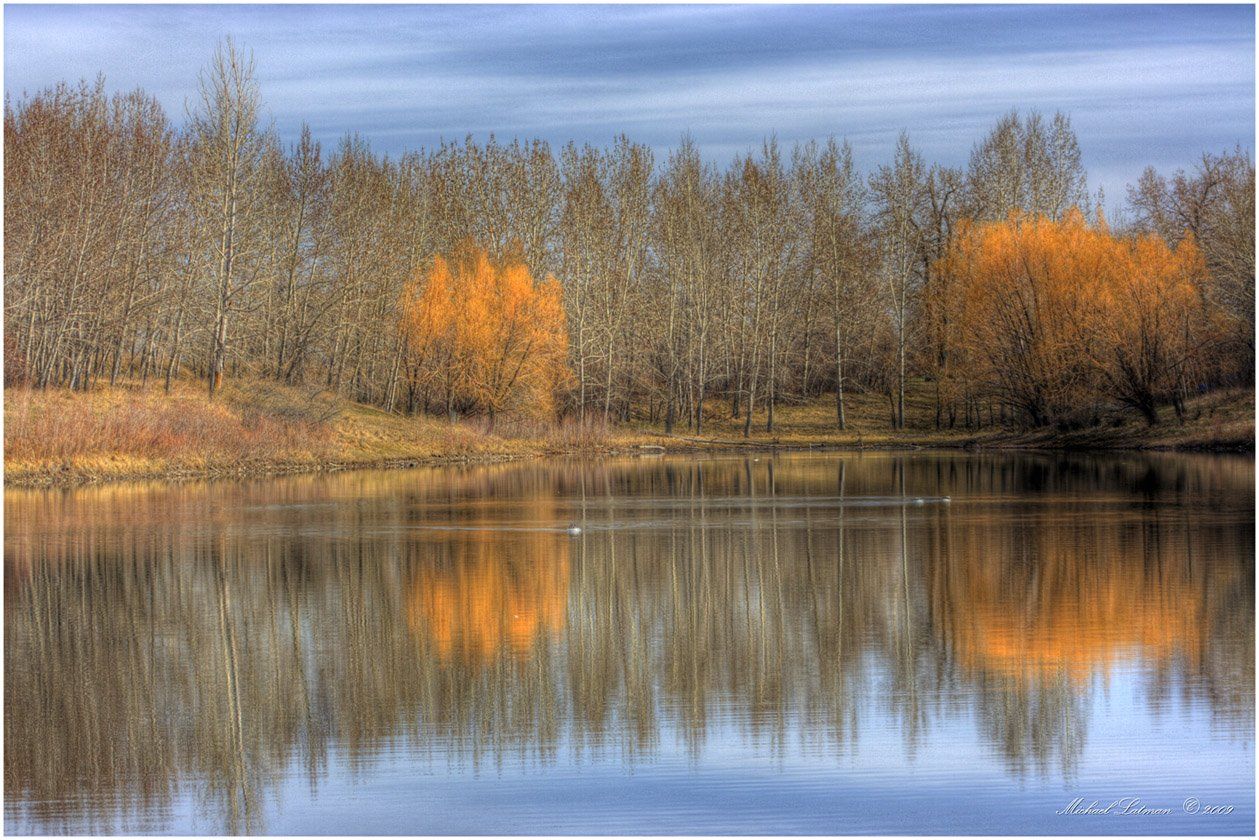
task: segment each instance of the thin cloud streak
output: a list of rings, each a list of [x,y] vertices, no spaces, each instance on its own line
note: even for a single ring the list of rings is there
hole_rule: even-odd
[[[305,120],[327,144],[354,131],[388,154],[489,133],[604,144],[621,131],[663,149],[689,131],[710,157],[721,163],[774,132],[784,143],[835,133],[852,138],[862,166],[871,167],[890,154],[896,133],[903,128],[929,158],[962,165],[972,145],[999,114],[1014,107],[1067,111],[1078,129],[1092,182],[1117,196],[1145,165],[1189,166],[1200,152],[1239,145],[1254,149],[1254,20],[1252,7],[1020,7],[560,6],[527,7],[209,6],[10,6],[5,8],[6,93],[15,96],[56,82],[104,73],[110,89],[144,87],[179,120],[195,90],[196,75],[220,38],[229,34],[256,52],[264,97],[281,135],[291,141]]]

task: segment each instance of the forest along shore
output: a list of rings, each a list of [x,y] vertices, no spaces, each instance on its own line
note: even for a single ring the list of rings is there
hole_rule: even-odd
[[[104,481],[245,476],[450,463],[474,463],[563,454],[607,455],[778,448],[850,450],[916,448],[1163,449],[1252,452],[1254,448],[1254,392],[1247,389],[1222,389],[1190,400],[1182,423],[1170,409],[1156,426],[1121,411],[1082,430],[1047,428],[1029,431],[998,427],[935,429],[931,384],[918,381],[907,397],[907,429],[889,429],[885,395],[853,394],[844,432],[836,428],[833,396],[779,407],[773,431],[766,431],[764,416],[758,416],[749,439],[742,438],[743,419],[731,417],[728,402],[715,400],[707,407],[703,434],[681,430],[666,435],[662,423],[644,419],[613,427],[500,419],[491,433],[483,417],[451,421],[424,415],[407,417],[346,400],[329,392],[254,381],[228,383],[213,402],[194,383],[177,383],[169,395],[159,387],[114,387],[84,393],[61,390],[5,389],[5,486],[63,486]]]
[[[832,136],[782,145],[773,137],[718,166],[689,136],[667,152],[622,136],[606,147],[490,137],[384,156],[354,134],[325,150],[309,130],[283,138],[269,124],[252,52],[225,39],[199,77],[199,96],[180,124],[146,93],[110,94],[104,81],[56,84],[6,103],[4,143],[6,474],[10,483],[255,473],[572,453],[763,447],[969,447],[1253,449],[1255,168],[1248,149],[1205,151],[1172,173],[1147,168],[1112,214],[1090,186],[1069,114],[1008,111],[977,137],[964,167],[928,161],[904,132],[871,169],[859,170],[848,141]]]

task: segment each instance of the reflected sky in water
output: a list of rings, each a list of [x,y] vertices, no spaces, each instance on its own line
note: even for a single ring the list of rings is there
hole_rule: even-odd
[[[1254,461],[1195,455],[874,454],[554,461],[185,485],[135,485],[5,493],[5,831],[12,833],[112,832],[305,833],[1251,833],[1254,828]],[[1127,809],[1171,809],[1169,814],[1067,813],[1132,797]],[[1231,813],[1186,812],[1188,797]]]

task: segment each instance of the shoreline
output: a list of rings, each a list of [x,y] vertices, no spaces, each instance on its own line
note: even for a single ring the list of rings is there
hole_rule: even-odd
[[[982,436],[954,441],[927,441],[912,439],[871,443],[846,443],[826,440],[779,442],[752,440],[745,444],[730,441],[669,438],[661,435],[658,443],[622,443],[594,448],[520,450],[515,452],[457,453],[363,459],[313,461],[265,460],[194,467],[176,464],[147,469],[95,470],[63,464],[32,467],[24,466],[12,477],[6,464],[3,488],[61,490],[121,483],[146,482],[182,483],[186,482],[232,480],[241,481],[308,475],[366,471],[490,465],[553,458],[587,457],[591,458],[646,457],[705,454],[731,455],[743,452],[812,453],[925,453],[929,452],[1081,454],[1180,453],[1189,454],[1254,455],[1254,446],[1215,443],[1207,441],[1166,444],[1147,443],[1116,446],[1087,446],[1013,439],[985,441]]]
[[[394,414],[320,390],[244,379],[226,386],[221,396],[211,401],[195,384],[181,383],[171,392],[125,385],[82,393],[59,390],[5,389],[5,488],[63,488],[119,482],[248,479],[317,473],[503,463],[531,458],[646,456],[665,454],[764,452],[960,451],[1111,452],[1164,451],[1254,453],[1254,392],[1248,388],[1217,391],[1192,400],[1182,423],[1168,410],[1153,427],[1120,412],[1107,415],[1087,429],[993,427],[935,430],[926,387],[911,393],[911,425],[905,430],[890,430],[878,396],[854,394],[847,431],[835,429],[833,405],[825,398],[779,407],[775,431],[767,432],[759,415],[750,438],[743,438],[743,422],[715,405],[699,435],[682,427],[667,435],[659,425],[639,421],[617,426],[585,425],[575,422],[505,421],[492,433],[475,419],[453,422],[428,416]]]

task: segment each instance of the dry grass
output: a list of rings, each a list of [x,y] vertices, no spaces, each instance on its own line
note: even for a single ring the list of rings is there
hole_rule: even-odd
[[[826,395],[802,404],[778,405],[775,410],[775,429],[771,432],[766,430],[766,412],[762,406],[757,409],[749,438],[743,438],[743,420],[732,418],[727,400],[710,400],[706,402],[702,438],[723,446],[789,446],[868,447],[961,446],[973,438],[975,434],[964,429],[938,430],[934,429],[934,408],[933,393],[928,385],[917,383],[906,394],[906,430],[898,431],[891,429],[891,407],[886,396],[881,394],[852,393],[845,396],[846,429],[838,430],[836,409],[833,395]],[[663,424],[638,423],[631,427],[641,434],[663,436]],[[672,438],[664,437],[664,441],[677,439],[694,440],[694,435],[679,423]]]
[[[574,418],[567,418],[558,423],[522,418],[506,418],[497,424],[496,433],[510,439],[531,441],[546,451],[560,453],[590,453],[603,452],[621,443],[616,430],[610,429],[600,421],[581,422]]]
[[[209,472],[297,457],[307,460],[321,458],[334,449],[333,419],[325,402],[313,401],[303,404],[298,395],[261,390],[252,399],[235,390],[212,402],[198,389],[182,385],[168,395],[158,389],[107,388],[89,394],[9,388],[5,394],[5,469],[10,481],[36,474],[53,475],[68,473],[86,476],[159,472]]]
[[[483,418],[453,422],[431,417],[403,417],[315,390],[286,387],[267,382],[230,382],[213,402],[196,383],[179,383],[169,396],[159,388],[120,387],[83,393],[12,388],[5,391],[5,480],[11,484],[59,484],[101,480],[284,472],[318,469],[467,460],[490,461],[542,454],[609,451],[615,441],[601,427],[507,419],[499,421],[493,435],[486,432]]]
[[[170,396],[157,387],[100,389],[87,394],[14,388],[5,391],[5,480],[11,484],[57,484],[99,480],[265,473],[454,461],[491,461],[545,454],[635,451],[646,445],[671,451],[741,447],[1027,447],[1221,449],[1254,450],[1254,393],[1250,390],[1223,390],[1193,400],[1184,423],[1178,423],[1168,410],[1162,423],[1152,429],[1130,414],[1118,413],[1100,426],[1075,432],[980,430],[935,430],[932,394],[928,385],[918,384],[908,395],[909,430],[891,431],[886,396],[853,394],[848,400],[848,430],[837,431],[833,398],[826,397],[801,405],[778,407],[775,432],[765,432],[763,412],[758,412],[751,439],[742,438],[742,423],[730,417],[728,404],[715,400],[708,405],[702,438],[681,428],[667,436],[660,425],[640,423],[608,428],[597,422],[556,424],[515,418],[500,418],[492,435],[481,418],[452,423],[440,418],[399,416],[315,390],[286,387],[264,382],[233,382],[212,402],[198,383],[180,383]]]
[[[662,424],[637,424],[632,428],[644,439],[652,438],[670,448],[679,442],[710,446],[878,448],[961,448],[1160,449],[1254,451],[1255,395],[1252,389],[1223,389],[1190,400],[1183,423],[1168,406],[1160,411],[1160,423],[1152,427],[1132,411],[1116,409],[1104,416],[1100,426],[1065,432],[1057,429],[1023,430],[996,427],[936,429],[933,392],[929,382],[914,382],[907,392],[906,409],[907,428],[899,432],[890,428],[891,410],[885,395],[855,394],[846,397],[846,431],[838,431],[833,396],[827,396],[802,404],[777,407],[774,432],[766,431],[764,409],[757,410],[750,438],[744,439],[742,421],[733,419],[725,401],[707,402],[702,438],[697,438],[683,426],[676,427],[673,436],[664,436]]]
[[[1128,413],[1115,418],[1109,427],[1091,433],[1087,430],[1078,433],[1078,444],[1117,448],[1142,448],[1253,451],[1255,436],[1255,395],[1253,390],[1233,388],[1215,391],[1195,398],[1187,405],[1184,420],[1178,420],[1170,406],[1159,409],[1160,422],[1152,427]]]

